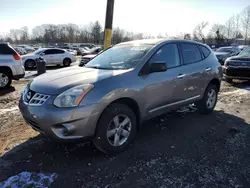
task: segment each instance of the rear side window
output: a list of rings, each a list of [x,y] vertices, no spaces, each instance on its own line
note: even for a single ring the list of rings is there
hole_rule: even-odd
[[[199,44],[201,51],[202,49],[203,55],[204,53],[205,58],[209,56],[210,52],[210,51],[207,47],[200,45]]]
[[[183,57],[183,62],[184,64],[188,64],[200,61],[202,60],[202,57],[199,48],[198,50],[198,46],[196,44],[192,44],[184,43],[182,44],[181,45],[181,49]]]
[[[0,55],[16,55],[17,54],[11,47],[6,44],[0,44]]]

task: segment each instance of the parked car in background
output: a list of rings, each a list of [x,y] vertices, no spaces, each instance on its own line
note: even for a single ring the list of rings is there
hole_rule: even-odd
[[[83,48],[77,47],[73,47],[72,49],[77,51],[77,55],[81,55],[87,53],[88,53],[88,51],[85,47]]]
[[[83,52],[82,55],[83,56],[92,54],[96,54],[100,53],[103,49],[100,47],[95,47],[93,48],[88,51]]]
[[[186,105],[195,103],[200,113],[207,114],[212,112],[217,102],[217,96],[220,89],[220,82],[222,74],[221,66],[214,54],[208,46],[198,42],[183,40],[165,40],[156,39],[148,40],[132,41],[116,45],[106,50],[94,58],[84,67],[76,67],[42,75],[34,79],[25,89],[19,103],[20,110],[24,118],[35,130],[39,131],[52,138],[63,141],[69,141],[82,138],[91,139],[96,147],[100,150],[106,153],[114,153],[121,152],[133,141],[142,122],[148,119],[179,108]]]
[[[76,57],[69,52],[65,50],[57,48],[43,48],[38,50],[33,53],[22,56],[23,64],[25,67],[26,68],[32,68],[36,66],[35,60],[42,55],[45,60],[47,65],[55,64],[56,65],[61,65],[66,66],[64,67],[70,66],[71,63],[76,61]]]
[[[17,80],[24,77],[25,73],[24,67],[22,66],[21,57],[7,42],[0,42],[0,89],[6,88],[7,87],[11,85],[12,81],[13,80]]]
[[[99,54],[92,54],[88,55],[82,56],[79,64],[80,67],[84,66],[92,59],[98,55]]]
[[[14,46],[14,48],[20,55],[24,55],[28,53],[27,52],[24,48],[16,46]]]
[[[66,50],[72,54],[72,55],[77,56],[77,51],[72,49],[68,49]]]
[[[230,83],[232,83],[233,79],[248,80],[250,80],[250,47],[248,47],[246,48],[236,56],[228,58],[225,62],[223,69],[224,76],[226,81]]]
[[[238,46],[241,51],[250,46],[246,45],[241,45],[239,46]]]
[[[237,47],[233,46],[230,46],[226,47],[221,47],[219,48],[214,52],[217,58],[222,65],[224,64],[225,60],[229,57],[238,55],[240,53],[240,49]]]
[[[30,53],[35,51],[36,50],[32,47],[28,45],[18,45],[18,47],[21,47],[25,49],[27,53]]]
[[[81,48],[82,48],[86,47],[90,49],[94,48],[95,46],[96,48],[96,45],[89,43],[83,43],[78,46]]]

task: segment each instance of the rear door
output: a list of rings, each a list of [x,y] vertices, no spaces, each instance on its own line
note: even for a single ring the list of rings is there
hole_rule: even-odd
[[[65,52],[64,50],[56,49],[54,51],[54,63],[62,63],[64,58]]]
[[[54,51],[53,49],[48,49],[44,51],[44,55],[45,54],[43,58],[45,59],[47,65],[48,64],[53,64],[54,63],[54,59],[53,52],[54,54],[53,50]]]
[[[207,81],[206,78],[206,72],[207,72],[211,71],[211,67],[209,67],[204,63],[203,58],[204,60],[203,55],[200,49],[197,44],[193,43],[179,43],[183,61],[182,67],[183,75],[184,73],[183,78],[185,82],[184,92],[180,94],[184,96],[186,100],[199,98],[202,92],[206,86]]]

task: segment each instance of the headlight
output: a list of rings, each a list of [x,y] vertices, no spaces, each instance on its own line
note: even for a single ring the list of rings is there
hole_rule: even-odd
[[[79,105],[79,104],[82,100],[85,95],[95,87],[91,84],[85,84],[83,85],[77,86],[72,88],[68,90],[67,90],[59,95],[58,95],[54,101],[54,105],[58,107],[74,107]]]

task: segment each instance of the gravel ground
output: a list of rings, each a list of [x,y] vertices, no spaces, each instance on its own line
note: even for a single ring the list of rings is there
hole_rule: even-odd
[[[0,117],[1,121],[0,134],[0,156],[0,183],[0,187],[7,187],[7,183],[22,182],[18,187],[22,185],[38,186],[33,182],[42,182],[43,187],[49,186],[54,187],[139,187],[157,187],[161,188],[168,187],[250,187],[250,126],[249,108],[250,104],[250,88],[246,83],[238,82],[232,85],[223,82],[216,110],[212,114],[204,116],[197,113],[194,108],[182,108],[181,110],[152,119],[146,122],[143,128],[137,135],[135,142],[124,152],[115,156],[107,156],[96,150],[92,144],[75,143],[60,145],[51,141],[35,132],[24,123],[17,108],[17,101],[27,81],[22,81],[14,84],[15,89],[8,91],[9,93],[0,94]],[[45,177],[48,181],[39,177]],[[6,181],[9,177],[13,178]]]

